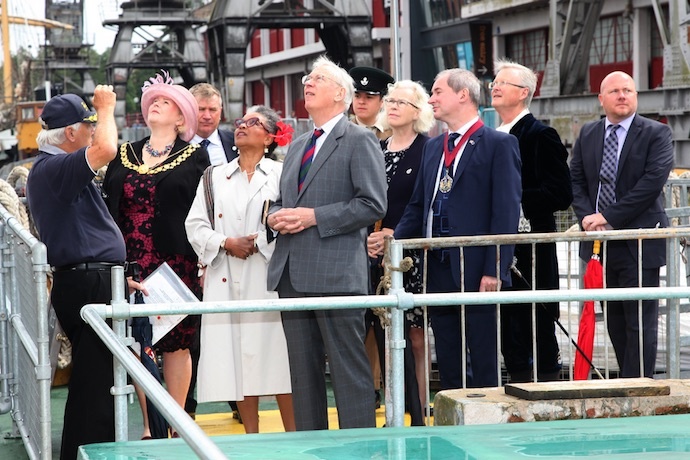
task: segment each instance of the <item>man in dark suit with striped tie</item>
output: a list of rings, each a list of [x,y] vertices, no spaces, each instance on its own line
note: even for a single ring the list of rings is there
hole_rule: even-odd
[[[634,80],[624,72],[614,71],[603,79],[598,97],[606,117],[583,126],[572,151],[571,170],[573,189],[573,208],[584,231],[665,227],[668,223],[662,192],[674,161],[671,129],[666,125],[637,115],[637,93]],[[640,370],[639,342],[638,301],[608,301],[608,330],[616,355],[622,377],[652,377],[656,361],[658,324],[658,300],[642,300],[642,316],[644,369]],[[638,278],[638,240],[608,242],[606,254],[606,287],[636,287],[640,285]],[[665,240],[642,241],[642,286],[659,286],[660,267],[665,265],[666,249]],[[580,257],[587,262],[592,254],[592,242],[582,242],[580,246]]]
[[[367,129],[349,122],[345,114],[352,102],[354,87],[352,79],[345,70],[322,56],[315,61],[311,73],[303,78],[305,106],[317,128],[297,138],[290,146],[285,158],[280,185],[280,196],[269,212],[268,225],[279,234],[268,271],[268,290],[277,290],[281,298],[366,295],[369,287],[369,262],[366,250],[367,228],[385,215],[387,206],[386,181],[383,157],[376,137]],[[340,428],[375,427],[375,408],[373,379],[364,346],[364,309],[285,311],[282,316],[288,348],[296,426],[298,430],[328,429],[328,421],[325,376],[325,359],[327,354]]]

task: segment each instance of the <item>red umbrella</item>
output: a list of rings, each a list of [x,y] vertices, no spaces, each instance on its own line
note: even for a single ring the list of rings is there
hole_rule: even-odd
[[[579,325],[578,334],[577,352],[575,357],[574,368],[574,380],[588,380],[590,369],[593,368],[601,376],[596,368],[592,363],[593,349],[595,330],[595,322],[594,301],[585,301]],[[585,289],[603,288],[603,273],[599,255],[601,242],[597,240],[594,243],[592,256],[586,268],[584,276],[584,285]]]

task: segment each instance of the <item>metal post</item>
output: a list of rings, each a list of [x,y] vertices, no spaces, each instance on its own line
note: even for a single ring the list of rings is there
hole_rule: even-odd
[[[667,378],[676,379],[680,379],[680,299],[666,299],[667,310],[666,321],[666,358]],[[667,241],[667,250],[666,283],[667,287],[675,287],[680,286],[680,278],[679,267],[681,262],[679,252],[680,243],[678,238],[669,238]]]
[[[387,426],[404,427],[404,350],[405,346],[404,329],[404,310],[399,307],[391,309],[390,344],[390,354],[391,382],[386,382],[387,388],[390,384],[392,399],[392,415],[386,407],[386,418]],[[404,295],[403,280],[403,272],[391,269],[391,294]],[[391,240],[390,247],[390,258],[392,267],[400,267],[403,251],[402,244]]]
[[[7,307],[7,300],[5,295],[1,295],[0,298],[0,414],[8,413],[12,407],[11,396],[8,376],[12,375],[10,363],[9,346],[9,324],[8,319],[9,313]],[[6,224],[0,219],[0,292],[7,292],[10,283],[7,274],[7,270],[4,266],[5,253],[10,253],[7,249],[8,245],[4,242]]]
[[[52,369],[50,357],[50,338],[48,322],[48,312],[49,304],[47,284],[47,273],[49,269],[47,262],[47,248],[43,243],[37,242],[31,247],[32,257],[32,264],[37,303],[38,308],[36,312],[37,330],[36,340],[38,363],[36,367],[36,377],[38,381],[38,392],[41,400],[40,413],[42,420],[39,430],[41,436],[40,445],[41,449],[51,450],[52,435],[50,398],[52,378]]]
[[[115,411],[115,441],[120,442],[128,440],[128,423],[127,394],[129,394],[127,382],[127,374],[125,369],[119,360],[113,359],[114,379],[114,384],[110,391],[114,395]],[[120,266],[116,266],[111,269],[111,290],[112,300],[111,304],[115,307],[127,303],[124,297],[125,287],[124,267]],[[112,323],[112,327],[113,331],[120,341],[124,344],[126,336],[126,325],[125,320],[113,318]]]
[[[390,16],[391,38],[391,48],[393,59],[393,75],[396,81],[400,80],[402,76],[400,48],[399,25],[400,18],[399,7],[399,0],[391,0]]]

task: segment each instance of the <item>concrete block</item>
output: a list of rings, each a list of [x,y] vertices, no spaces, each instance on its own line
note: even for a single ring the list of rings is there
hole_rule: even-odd
[[[589,397],[585,398],[558,398],[539,400],[522,399],[506,393],[504,387],[494,388],[446,390],[437,393],[434,402],[434,425],[470,425],[577,419],[607,418],[690,413],[690,380],[660,380],[658,387],[655,383],[650,395]],[[598,385],[617,387],[621,384],[615,379],[595,382]],[[661,387],[668,387],[668,394],[656,394]],[[524,384],[525,385],[543,385],[542,383]],[[559,382],[551,382],[557,388]],[[650,381],[643,384],[650,387]],[[566,385],[574,382],[561,382]]]

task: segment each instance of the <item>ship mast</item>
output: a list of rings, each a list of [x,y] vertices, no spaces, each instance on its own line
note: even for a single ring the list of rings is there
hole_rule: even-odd
[[[68,30],[75,29],[72,25],[52,20],[42,19],[33,19],[13,16],[9,16],[7,6],[8,0],[1,0],[0,25],[2,29],[3,57],[4,62],[3,71],[4,104],[11,104],[12,100],[12,64],[10,52],[9,27],[9,23],[20,24],[50,28],[60,28]]]

